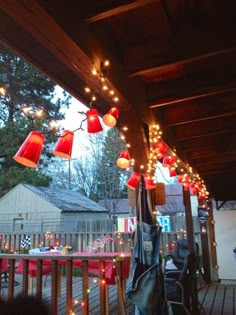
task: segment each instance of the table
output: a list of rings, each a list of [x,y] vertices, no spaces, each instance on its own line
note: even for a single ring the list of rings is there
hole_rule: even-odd
[[[116,285],[117,268],[116,270],[117,261],[111,259],[107,259],[104,263],[104,277],[106,284],[111,285]],[[121,256],[128,257],[130,258],[130,253],[126,252],[125,253],[117,252],[101,252],[97,253],[85,252],[75,252],[72,254],[67,254],[73,257],[85,257],[89,256],[95,258],[93,257],[97,257],[101,258],[103,256],[114,258]],[[35,278],[37,275],[37,259],[30,259],[29,262],[28,272],[30,279],[30,290],[32,290],[32,278]],[[100,275],[100,267],[99,260],[88,260],[88,272],[92,273],[98,276]],[[50,259],[43,259],[42,271],[42,275],[47,275],[51,273],[52,269],[52,264]],[[127,279],[129,275],[130,265],[130,261],[128,260],[123,263],[122,278],[123,280]],[[24,260],[20,259],[17,268],[15,272],[23,274],[23,261]],[[73,265],[72,263],[73,268],[82,268],[82,259],[77,260],[73,260]],[[61,255],[61,252],[57,252],[53,251],[54,252],[44,252],[36,255],[40,258],[43,255]],[[66,265],[66,260],[58,260],[58,265],[61,266]],[[60,276],[60,273],[57,274]]]
[[[116,262],[112,260],[105,260],[105,265],[104,270],[106,282],[108,284],[115,284],[116,268]],[[130,253],[112,252],[91,253],[89,252],[75,252],[72,254],[68,254],[74,257],[78,256],[81,257],[85,256],[100,257],[104,256],[114,258],[121,256],[130,257]],[[88,260],[88,270],[89,272],[99,276],[100,273],[99,260]],[[30,277],[37,277],[37,259],[29,259],[29,265],[28,272]],[[51,260],[47,259],[43,259],[43,267],[42,271],[43,275],[47,275],[52,271],[51,264]],[[129,275],[130,263],[129,261],[125,261],[123,267],[123,273],[122,275],[125,280]],[[23,261],[24,260],[20,259],[16,271],[18,273],[23,273]],[[80,260],[73,260],[73,268],[81,268],[82,264],[82,259]],[[36,256],[57,255],[61,255],[61,252],[46,252],[39,254]],[[66,260],[59,260],[57,265],[61,266],[66,264]]]
[[[120,253],[122,252],[102,252],[98,253],[80,252],[76,252],[72,254],[74,255],[72,256],[79,256],[81,257],[91,255],[89,256],[97,257],[95,256],[100,257],[104,256],[114,258],[114,259],[115,260],[105,260],[104,272],[104,276],[107,284],[111,284],[112,285],[116,284],[117,268],[116,270],[117,261],[116,263],[115,258],[121,256],[130,258],[130,253],[128,252]],[[88,260],[88,270],[89,272],[99,276],[100,272],[99,260]],[[124,261],[123,265],[122,276],[123,279],[127,279],[129,277],[130,265],[130,261],[128,260],[129,261]],[[73,260],[73,267],[76,268],[81,268],[82,262],[82,260]]]

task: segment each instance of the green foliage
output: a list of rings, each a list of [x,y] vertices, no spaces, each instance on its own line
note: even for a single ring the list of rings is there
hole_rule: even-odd
[[[99,200],[103,200],[105,207],[112,211],[115,206],[112,199],[118,200],[122,198],[127,198],[127,189],[125,185],[126,180],[128,172],[125,170],[118,168],[116,164],[116,161],[120,153],[124,148],[124,144],[120,138],[120,134],[119,129],[113,128],[108,130],[107,134],[104,140],[101,152],[101,159],[100,159],[97,171],[98,172],[97,191],[97,196]]]
[[[41,166],[37,169],[29,169],[22,166],[15,162],[12,158],[28,134],[33,129],[43,132],[50,130],[48,125],[50,121],[63,119],[63,115],[60,111],[62,107],[68,107],[71,98],[66,94],[61,98],[55,99],[55,83],[34,68],[14,53],[0,44],[0,83],[4,85],[7,92],[5,96],[0,97],[0,194],[4,193],[19,183],[27,183],[35,185],[48,185],[50,182],[50,177],[43,174],[42,169],[46,167],[51,155],[48,149],[51,143],[56,140],[55,135],[51,134],[46,136],[46,142],[44,148],[44,159],[40,160]],[[35,120],[29,119],[22,113],[21,109],[26,106],[30,106],[32,112],[41,109],[44,114],[40,119]]]

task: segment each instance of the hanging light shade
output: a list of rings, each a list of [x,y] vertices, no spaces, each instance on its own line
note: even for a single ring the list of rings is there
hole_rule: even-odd
[[[196,188],[195,186],[193,187],[192,187],[191,191],[192,189],[192,194],[196,195],[198,192],[197,186]]]
[[[15,161],[21,164],[30,167],[35,168],[37,167],[40,156],[43,146],[45,138],[43,134],[40,133],[35,131],[31,131],[17,152],[13,158]]]
[[[171,163],[171,156],[169,156],[165,155],[163,159],[162,166],[164,167],[168,167],[166,168],[170,167]]]
[[[158,156],[158,159],[162,158],[166,152],[167,150],[167,146],[164,142],[160,141],[157,141],[155,145],[155,149],[154,149]]]
[[[122,150],[122,151],[119,156],[116,162],[116,163],[118,167],[123,168],[125,169],[129,167],[130,158],[130,154],[128,150]]]
[[[63,158],[69,159],[71,158],[73,142],[74,137],[74,133],[70,131],[64,129],[56,144],[54,149],[52,153],[56,156]]]
[[[183,181],[183,175],[179,175],[177,181],[179,182],[177,183],[182,183]]]
[[[145,188],[146,190],[150,190],[155,188],[156,187],[156,183],[154,183],[154,181],[151,175],[146,175],[145,177],[144,175]]]
[[[169,173],[170,177],[173,177],[177,175],[176,170],[176,168],[174,167],[170,167],[169,169]]]
[[[103,129],[100,122],[97,110],[95,109],[91,109],[86,112],[87,120],[87,129],[88,133],[96,133],[102,131]]]
[[[189,191],[190,189],[190,185],[191,187],[190,183],[185,182],[184,184],[183,182],[183,186],[185,191]]]
[[[114,127],[116,125],[118,116],[119,116],[119,109],[117,107],[113,107],[109,109],[107,113],[103,116],[103,121],[106,126],[110,127]]]
[[[131,176],[128,180],[126,184],[130,189],[136,189],[137,186],[139,182],[141,175],[139,173],[135,172],[133,172]]]

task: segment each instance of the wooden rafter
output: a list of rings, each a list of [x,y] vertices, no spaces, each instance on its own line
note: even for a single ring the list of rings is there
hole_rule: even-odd
[[[139,8],[147,5],[156,1],[157,0],[135,0],[137,1],[132,1],[131,3],[118,6],[114,8],[103,12],[93,16],[85,19],[85,22],[89,23],[93,23],[106,19],[113,17],[120,14],[128,12],[132,10],[135,10]]]
[[[147,75],[153,73],[159,72],[162,73],[169,69],[170,67],[177,68],[180,66],[183,66],[198,61],[210,58],[215,56],[222,55],[232,52],[236,51],[236,47],[234,46],[226,49],[221,49],[213,51],[203,54],[198,54],[194,56],[190,57],[187,57],[174,62],[168,62],[167,64],[163,64],[157,65],[156,64],[150,65],[145,67],[145,64],[142,65],[142,69],[134,72],[130,72],[129,75],[131,77]]]

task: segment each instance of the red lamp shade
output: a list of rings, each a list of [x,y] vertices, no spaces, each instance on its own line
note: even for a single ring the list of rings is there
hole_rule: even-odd
[[[155,150],[158,156],[158,159],[162,158],[166,152],[167,150],[167,146],[164,142],[160,141],[158,141],[155,145]]]
[[[116,125],[118,116],[119,116],[119,109],[117,107],[113,107],[109,109],[107,113],[103,116],[103,121],[106,126],[110,127],[114,127]]]
[[[70,131],[66,130],[64,130],[58,140],[54,149],[52,153],[57,156],[63,158],[69,159],[71,158],[73,142],[74,137],[74,133]]]
[[[35,168],[37,167],[40,156],[43,146],[45,138],[43,134],[40,133],[35,131],[31,131],[17,152],[13,158],[15,161],[21,164],[30,167]]]
[[[175,167],[170,167],[169,170],[170,177],[173,177],[177,175]]]
[[[198,191],[197,187],[193,186],[195,187],[192,187],[192,194],[196,194],[195,195],[199,192]]]
[[[100,122],[97,110],[95,109],[90,109],[92,110],[88,110],[86,114],[87,116],[87,129],[88,133],[96,133],[102,131],[103,129]]]
[[[150,190],[155,188],[156,187],[156,183],[154,183],[154,181],[152,177],[153,176],[148,175],[144,177],[145,187],[146,190]]]
[[[190,189],[190,183],[183,183],[184,189],[185,191],[189,191]]]
[[[165,167],[170,167],[171,163],[171,156],[169,156],[165,155],[163,159],[162,166]]]
[[[133,172],[131,176],[128,180],[126,184],[130,189],[136,189],[137,186],[139,182],[141,175],[139,173],[135,172]]]
[[[182,183],[183,181],[183,175],[179,175],[177,181],[179,182],[177,183]]]
[[[130,155],[129,151],[127,150],[122,150],[122,151],[119,156],[116,162],[117,166],[121,168],[124,168],[125,169],[129,167]]]

